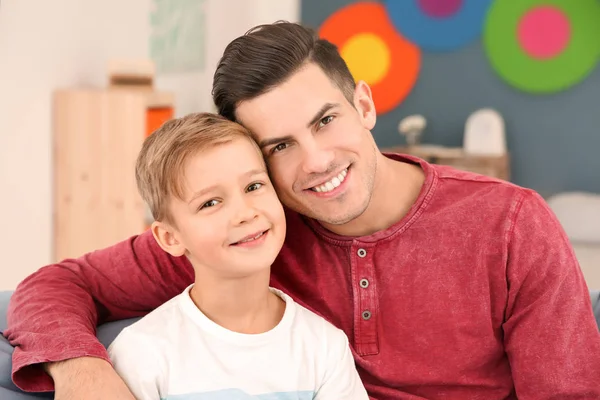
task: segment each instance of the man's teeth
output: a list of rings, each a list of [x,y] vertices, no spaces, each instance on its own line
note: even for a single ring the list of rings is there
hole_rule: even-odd
[[[321,185],[312,188],[313,191],[318,192],[327,192],[331,191],[337,187],[344,181],[347,174],[347,168],[334,177],[329,181]]]
[[[265,232],[261,232],[254,237],[242,240],[237,243],[243,243],[255,240],[261,237],[264,233]]]

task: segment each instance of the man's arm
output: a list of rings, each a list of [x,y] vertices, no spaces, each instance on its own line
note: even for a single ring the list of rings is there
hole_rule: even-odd
[[[71,259],[42,268],[21,283],[11,298],[8,313],[8,328],[4,334],[15,348],[13,356],[13,380],[17,386],[26,391],[53,391],[53,382],[42,367],[43,363],[53,362],[89,356],[109,360],[104,346],[96,339],[96,325],[103,322],[143,315],[178,294],[193,282],[193,269],[185,257],[175,258],[167,254],[156,243],[150,231],[148,231],[111,247],[90,253],[78,259]]]
[[[45,365],[48,372],[54,379],[55,387],[54,400],[75,400],[79,399],[94,400],[102,400],[106,399],[117,400],[135,400],[135,398],[123,380],[112,367],[111,364],[103,359],[94,357],[83,357],[74,359],[46,364]]]
[[[351,352],[347,337],[342,331],[336,329],[335,333],[322,336],[327,338],[325,351],[327,355],[327,368],[324,380],[314,397],[315,400],[327,400],[331,399],[346,400],[368,400],[369,398],[357,371],[354,359]]]
[[[508,296],[505,320],[503,324],[505,347],[510,363],[517,396],[520,400],[541,399],[600,399],[600,335],[593,316],[589,292],[569,241],[558,221],[542,198],[534,192],[527,191],[515,211],[511,227],[507,235],[508,256],[507,265]]]

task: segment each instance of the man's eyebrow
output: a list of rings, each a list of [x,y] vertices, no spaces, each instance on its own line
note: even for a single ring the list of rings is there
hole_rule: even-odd
[[[307,125],[307,129],[311,127],[324,117],[327,112],[336,107],[341,105],[338,103],[325,103],[321,108],[314,116],[311,120]],[[290,134],[285,136],[272,138],[259,141],[258,144],[261,149],[276,144],[286,142],[293,140],[293,138]]]
[[[333,108],[337,107],[341,104],[337,103],[325,103],[321,108],[314,116],[311,120],[307,125],[307,128],[310,128],[325,116],[325,114]]]
[[[283,142],[289,141],[293,139],[292,136],[288,135],[287,136],[272,138],[263,140],[258,143],[260,148],[262,149],[271,145],[277,144]]]

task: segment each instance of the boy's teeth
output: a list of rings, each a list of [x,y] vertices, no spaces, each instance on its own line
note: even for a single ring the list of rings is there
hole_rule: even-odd
[[[255,237],[243,240],[238,243],[243,243],[258,239],[259,237],[263,235],[263,232],[260,233],[255,236]]]
[[[334,177],[329,181],[321,185],[312,188],[313,191],[320,192],[328,192],[339,186],[344,181],[347,174],[347,169],[346,169],[341,172],[341,173]]]

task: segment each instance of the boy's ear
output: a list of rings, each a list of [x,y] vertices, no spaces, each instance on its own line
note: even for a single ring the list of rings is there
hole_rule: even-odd
[[[356,85],[354,93],[354,105],[359,114],[363,127],[368,130],[372,130],[374,128],[376,121],[376,112],[371,90],[368,84],[363,81],[359,81]]]
[[[183,244],[179,240],[176,230],[170,225],[166,223],[158,221],[154,221],[151,226],[152,233],[159,246],[166,252],[175,257],[179,257],[185,255],[186,249]]]

